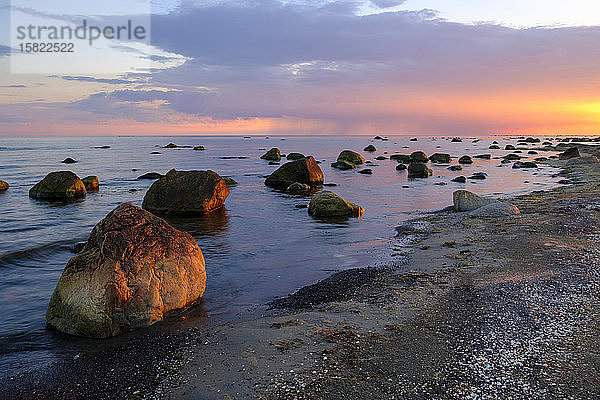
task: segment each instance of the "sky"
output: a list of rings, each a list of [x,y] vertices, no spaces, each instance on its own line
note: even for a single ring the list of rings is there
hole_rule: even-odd
[[[524,134],[600,134],[600,2],[593,0],[505,0],[501,2],[466,0],[311,0],[151,0],[87,2],[64,0],[54,3],[38,0],[0,0],[0,136],[68,135],[249,134],[326,134],[453,135]],[[44,58],[39,54],[21,54],[14,41],[15,21],[33,21],[37,24],[77,22],[84,15],[90,23],[113,21],[115,16],[100,16],[105,6],[128,17],[150,16],[147,43],[125,43],[106,41],[84,47],[70,58]]]

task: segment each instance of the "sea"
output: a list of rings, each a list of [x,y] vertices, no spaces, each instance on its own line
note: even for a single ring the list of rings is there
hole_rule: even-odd
[[[250,310],[262,307],[271,300],[323,279],[340,270],[394,262],[392,246],[396,227],[406,221],[452,205],[452,191],[465,189],[491,197],[501,198],[559,186],[558,170],[541,164],[539,169],[512,169],[510,164],[501,164],[498,158],[510,152],[503,150],[506,144],[517,144],[517,139],[506,136],[485,136],[452,142],[451,138],[391,136],[384,141],[361,135],[333,136],[229,136],[46,137],[40,138],[0,137],[0,179],[10,183],[10,189],[0,193],[0,367],[0,378],[48,366],[65,358],[72,358],[88,346],[96,346],[98,341],[70,337],[47,327],[45,313],[51,295],[75,245],[86,240],[92,228],[115,207],[124,202],[142,205],[143,197],[153,181],[136,179],[146,172],[165,173],[170,170],[212,170],[237,182],[226,201],[224,209],[204,217],[168,218],[170,224],[191,234],[199,244],[205,258],[208,288],[199,307],[204,318],[195,320],[195,324],[241,318]],[[325,188],[365,208],[362,218],[328,221],[311,218],[304,207],[311,199],[278,192],[264,185],[265,177],[279,167],[259,158],[272,147],[280,148],[282,154],[297,152],[315,157],[324,173],[326,183],[337,185]],[[28,190],[49,172],[70,170],[83,177],[96,174],[100,181],[100,190],[77,202],[52,202],[29,199]],[[491,160],[477,159],[458,173],[448,170],[448,165],[432,165],[433,176],[427,179],[407,179],[407,171],[396,171],[397,162],[389,159],[378,160],[374,157],[409,153],[415,151],[451,153],[454,166],[462,155],[492,154]],[[356,151],[372,162],[355,170],[339,171],[330,166],[340,152],[347,149]],[[450,180],[459,175],[469,176],[477,172],[487,172],[487,179],[455,183]],[[521,155],[529,159],[557,154],[549,150],[533,155],[524,150]],[[196,151],[189,147],[163,148],[170,143],[185,146],[204,146],[206,150]],[[370,154],[361,150],[372,143],[378,151]],[[500,150],[488,150],[493,140],[499,142]],[[373,169],[372,176],[357,173],[364,168]],[[60,163],[67,157],[77,160],[75,164]],[[158,323],[167,326],[170,320]]]

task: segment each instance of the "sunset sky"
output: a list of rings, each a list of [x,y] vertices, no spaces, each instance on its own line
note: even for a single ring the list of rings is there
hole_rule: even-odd
[[[131,53],[116,45],[92,59],[104,69],[97,73],[55,72],[24,74],[11,72],[10,15],[17,7],[10,8],[8,0],[0,0],[0,127],[0,136],[58,135],[175,134],[247,134],[272,133],[430,135],[481,135],[501,133],[556,134],[600,134],[600,2],[593,0],[507,0],[501,1],[461,0],[432,0],[310,1],[294,0],[218,1],[172,0],[152,3],[151,45]],[[57,12],[49,2],[30,0],[20,12],[42,21]],[[130,68],[128,56],[153,61],[152,70]],[[11,57],[24,57],[13,48]]]

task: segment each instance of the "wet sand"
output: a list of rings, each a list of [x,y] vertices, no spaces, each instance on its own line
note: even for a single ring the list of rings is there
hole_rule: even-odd
[[[398,263],[378,269],[346,271],[271,304],[271,309],[248,315],[246,320],[217,326],[204,325],[159,337],[147,332],[128,345],[105,354],[84,355],[40,376],[22,376],[2,384],[1,398],[312,399],[341,399],[596,398],[600,395],[599,320],[598,286],[600,197],[600,164],[566,170],[565,174],[579,184],[547,192],[531,194],[510,200],[520,208],[521,215],[500,219],[478,219],[446,210],[401,227],[390,249]]]

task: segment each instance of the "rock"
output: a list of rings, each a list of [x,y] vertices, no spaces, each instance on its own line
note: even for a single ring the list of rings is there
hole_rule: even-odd
[[[99,146],[93,147],[96,149],[109,149],[112,147],[108,145],[101,145],[103,146]]]
[[[348,202],[335,193],[328,191],[323,191],[313,196],[309,204],[308,211],[309,215],[316,217],[358,217],[362,215],[364,211],[363,208],[355,204]]]
[[[516,150],[516,147],[512,145],[506,145],[505,148],[505,150],[509,150],[511,151]]]
[[[501,148],[497,145],[493,145],[489,146],[489,149],[499,149]]]
[[[472,164],[473,162],[472,158],[469,156],[465,156],[467,155],[463,156],[459,159],[459,163],[462,164]]]
[[[575,147],[571,147],[558,156],[560,160],[567,160],[573,158],[580,157],[579,149]]]
[[[572,166],[583,165],[596,164],[600,161],[599,160],[596,156],[585,156],[581,157],[578,157],[569,159],[565,164],[567,167]]]
[[[499,142],[495,140],[491,143],[494,144],[499,144]]]
[[[529,137],[525,139],[525,142],[528,143],[539,143],[542,141],[538,138],[535,138]]]
[[[462,139],[455,137],[457,138],[454,138],[450,141],[453,143],[457,143],[462,142]]]
[[[303,154],[299,153],[292,153],[288,154],[287,157],[286,157],[288,161],[292,161],[304,158],[306,157]]]
[[[427,165],[421,162],[411,162],[408,167],[408,178],[427,178],[432,175],[432,170],[427,167]]]
[[[137,178],[139,180],[153,180],[162,178],[164,175],[155,172],[151,172],[142,175]]]
[[[154,151],[149,154],[153,155],[157,155],[161,154],[161,153],[157,151]]]
[[[88,176],[84,178],[83,177],[82,182],[83,182],[87,192],[94,192],[99,190],[99,180],[97,176]]]
[[[487,179],[487,174],[483,172],[478,172],[469,177],[469,179],[476,180],[483,180]]]
[[[280,165],[280,162],[276,161],[269,161],[268,165]]]
[[[222,207],[230,191],[225,181],[216,173],[210,170],[206,171],[177,171],[173,169],[151,185],[143,199],[142,208],[155,214],[174,215],[196,215],[209,213]]]
[[[513,153],[506,155],[502,158],[505,160],[520,160],[522,157],[517,154],[511,154]]]
[[[375,152],[376,150],[375,146],[371,145],[369,145],[363,149],[364,151],[369,152]]]
[[[409,155],[395,154],[390,156],[390,159],[398,162],[404,164],[409,164],[410,162],[410,157]]]
[[[418,138],[411,138],[410,140],[411,142],[415,142],[418,141]]]
[[[466,177],[462,176],[459,176],[451,180],[454,182],[461,183],[465,183],[467,181]]]
[[[85,197],[87,192],[84,184],[77,175],[70,171],[59,171],[57,172],[52,172],[49,174],[41,181],[32,187],[29,192],[29,197],[38,199],[57,200],[73,199]]]
[[[336,162],[331,164],[331,167],[342,170],[346,170],[353,169],[357,168],[355,164],[349,162],[344,160],[340,161],[336,161]]]
[[[408,167],[404,164],[399,164],[396,166],[396,170],[401,171],[408,169],[406,168]]]
[[[65,159],[60,163],[63,163],[68,164],[77,163],[77,161],[69,157]]]
[[[460,212],[471,211],[498,201],[497,200],[489,199],[480,196],[474,193],[464,190],[458,190],[453,193],[453,203],[455,211]]]
[[[410,162],[412,163],[416,162],[425,163],[429,161],[429,160],[425,153],[421,151],[415,151],[417,152],[413,152],[410,156]]]
[[[507,159],[503,159],[501,162],[501,164],[510,164],[511,162],[511,161]]]
[[[179,147],[177,145],[173,143],[169,143],[168,145],[164,146],[164,148],[168,148],[170,149]]]
[[[337,159],[337,161],[346,161],[352,164],[357,165],[363,164],[365,161],[363,157],[359,154],[355,152],[348,150],[343,150],[339,155]]]
[[[149,326],[162,319],[170,311],[189,307],[201,298],[205,290],[206,276],[203,255],[192,235],[174,229],[163,220],[129,203],[124,203],[112,211],[93,229],[85,246],[77,255],[69,260],[51,298],[46,315],[47,322],[59,330],[69,334],[97,338],[105,338],[115,336],[131,330]]]
[[[0,191],[4,191],[8,189],[9,189],[9,184],[7,182],[0,180]]]
[[[373,170],[371,169],[364,169],[359,171],[357,171],[361,174],[371,175],[373,174]]]
[[[203,146],[197,146],[193,147],[193,150],[198,151],[204,151],[205,149],[205,147]]]
[[[280,161],[281,159],[281,154],[279,149],[277,148],[273,148],[259,158],[271,161]]]
[[[523,162],[517,161],[519,162],[515,162],[512,166],[513,169],[534,168],[538,168],[537,164],[534,162],[529,161],[525,162]]]
[[[504,202],[496,201],[492,203],[481,207],[471,211],[470,216],[478,218],[498,218],[521,214],[520,213],[520,210],[514,205]]]
[[[225,177],[223,178],[227,186],[232,187],[230,186],[234,186],[238,184],[238,182],[233,179],[229,177]]]
[[[283,190],[287,188],[293,183],[297,182],[306,184],[312,187],[323,184],[323,173],[313,157],[311,156],[306,158],[301,159],[285,163],[270,175],[269,175],[265,181],[265,185],[278,189]]]
[[[540,154],[536,151],[532,150],[530,152],[529,150],[527,154],[531,155],[535,155]]]
[[[479,159],[483,159],[490,160],[491,158],[491,154],[483,154],[479,155],[475,155],[473,158]]]
[[[541,144],[544,146],[552,146],[552,143],[547,141]]]
[[[456,166],[451,166],[447,168],[448,170],[455,171],[459,171],[463,170],[463,167],[460,165],[454,165]]]
[[[450,154],[438,153],[432,154],[429,158],[432,163],[449,163],[451,162],[451,158]]]
[[[534,159],[536,160],[534,161],[539,162],[544,162],[548,161],[548,158],[546,157],[539,157]]]
[[[379,156],[374,159],[381,161],[384,160],[387,160],[387,157],[383,156]]]
[[[302,183],[295,182],[290,185],[286,190],[287,192],[291,194],[304,195],[309,193],[311,189],[309,185]]]
[[[375,135],[374,140],[381,140],[384,139],[380,136],[376,136]]]

